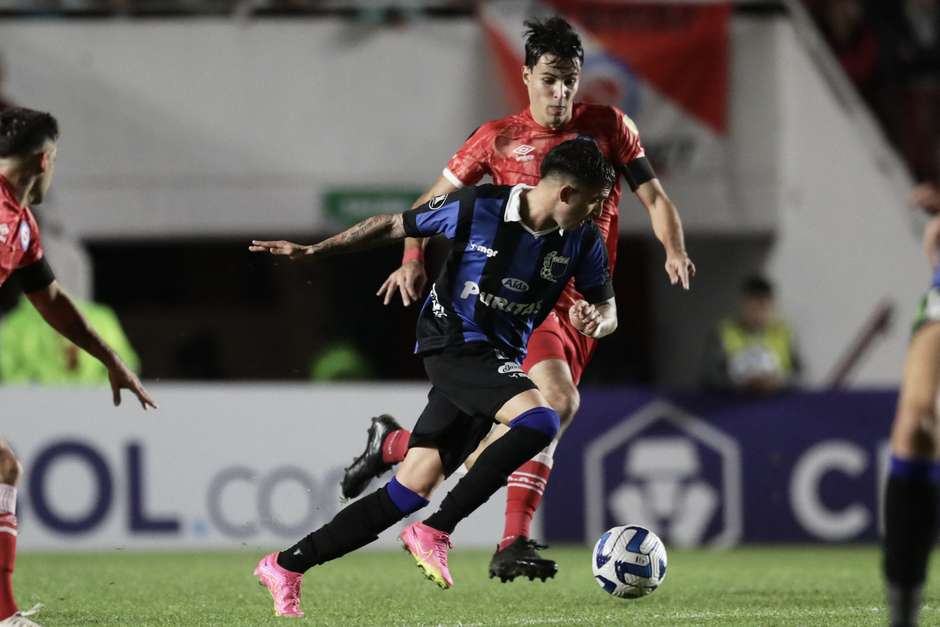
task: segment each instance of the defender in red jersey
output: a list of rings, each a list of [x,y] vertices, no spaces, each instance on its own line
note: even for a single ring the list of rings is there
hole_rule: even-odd
[[[489,176],[498,184],[535,184],[543,156],[555,145],[578,136],[594,140],[608,160],[615,165],[650,214],[654,231],[666,252],[665,269],[672,284],[688,288],[695,269],[686,252],[679,213],[666,194],[646,158],[636,126],[624,113],[613,107],[574,103],[584,54],[579,37],[563,19],[555,17],[544,22],[526,21],[525,49],[526,57],[521,76],[528,90],[530,105],[524,112],[485,124],[475,131],[452,158],[434,185],[418,200],[418,204]],[[560,416],[562,434],[577,411],[580,400],[577,385],[595,347],[595,340],[576,331],[565,313],[580,296],[570,283],[553,311],[531,336],[523,368]],[[544,578],[554,576],[558,566],[538,554],[539,545],[528,537],[531,521],[547,483],[557,440],[509,477],[505,531],[490,565],[490,576],[506,581],[519,576]],[[373,418],[366,449],[347,469],[342,484],[343,495],[353,498],[362,492],[369,481],[403,459],[411,435],[389,416]],[[378,291],[387,305],[397,291],[406,306],[418,300],[427,282],[423,261],[424,240],[406,240],[402,267],[392,273]],[[602,209],[593,219],[605,237],[611,271],[617,257],[620,188],[619,179]],[[496,427],[466,463],[470,467],[487,444],[502,436],[506,430]]]
[[[129,389],[138,399],[144,409],[156,406],[135,375],[89,326],[66,293],[60,288],[43,254],[38,225],[29,207],[41,204],[51,184],[57,150],[58,124],[51,114],[20,108],[11,108],[0,112],[0,285],[11,277],[17,278],[26,296],[50,325],[66,338],[98,359],[107,367],[115,405],[121,404],[120,389]],[[8,624],[26,627],[36,625],[17,609],[12,588],[17,530],[15,511],[16,486],[23,469],[9,446],[0,438],[0,625]]]

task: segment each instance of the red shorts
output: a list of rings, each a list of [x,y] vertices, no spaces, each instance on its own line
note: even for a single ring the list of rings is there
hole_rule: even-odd
[[[565,361],[569,366],[574,384],[578,385],[582,375],[596,347],[596,340],[579,333],[566,317],[559,316],[554,309],[533,332],[528,341],[528,353],[522,364],[523,371],[528,372],[531,367],[540,362],[549,359],[559,359]]]

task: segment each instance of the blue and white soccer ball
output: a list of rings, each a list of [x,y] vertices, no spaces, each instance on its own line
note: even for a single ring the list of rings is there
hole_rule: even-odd
[[[594,547],[592,558],[592,569],[596,580],[605,591],[618,598],[638,598],[654,592],[665,578],[667,565],[667,556],[665,547],[660,538],[646,528],[636,525],[627,525],[612,528],[603,534]]]

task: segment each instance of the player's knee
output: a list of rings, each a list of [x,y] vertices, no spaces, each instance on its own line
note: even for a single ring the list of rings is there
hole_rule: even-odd
[[[510,427],[525,427],[541,433],[548,437],[549,442],[556,437],[560,429],[560,418],[558,413],[553,409],[549,407],[536,407],[524,412],[511,421]]]
[[[426,506],[429,502],[429,500],[417,492],[399,482],[396,478],[392,478],[386,485],[386,491],[389,497],[396,507],[404,516],[408,516]]]
[[[22,474],[22,466],[10,448],[0,443],[0,483],[14,486],[18,483],[19,479]]]
[[[577,388],[571,385],[558,385],[546,390],[543,394],[550,405],[558,414],[562,431],[566,428],[572,421],[580,406],[580,396]]]

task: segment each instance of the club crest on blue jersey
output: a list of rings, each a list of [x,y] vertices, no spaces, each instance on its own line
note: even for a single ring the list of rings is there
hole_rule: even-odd
[[[544,258],[540,274],[542,279],[552,282],[556,282],[565,275],[567,268],[571,258],[560,255],[555,251],[551,251]]]

